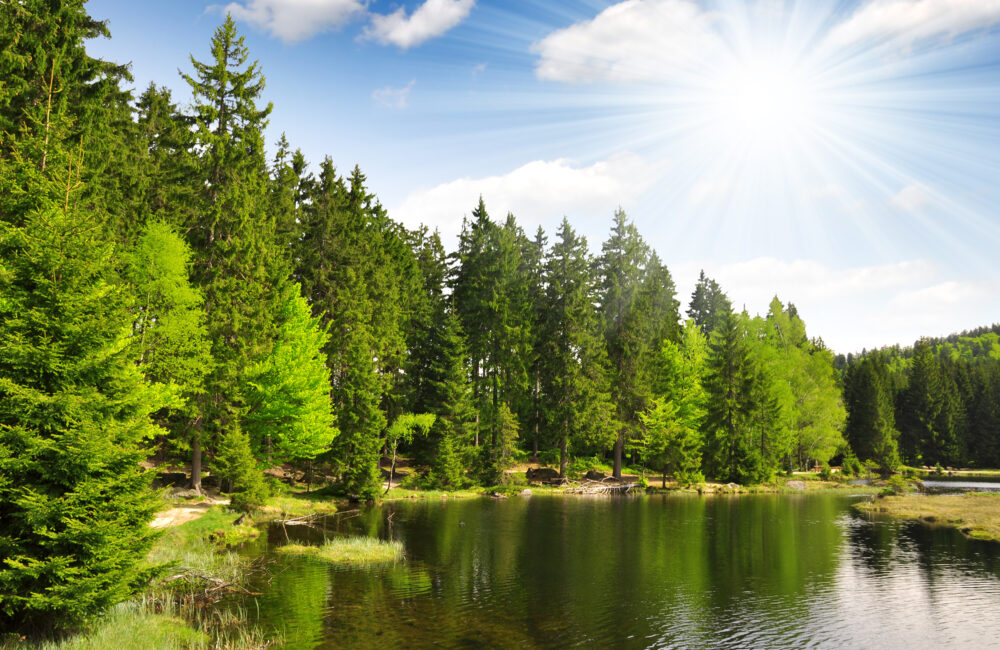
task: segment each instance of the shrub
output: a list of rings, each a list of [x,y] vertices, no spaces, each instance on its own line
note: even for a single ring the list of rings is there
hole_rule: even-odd
[[[820,469],[819,474],[820,478],[825,481],[830,481],[832,478],[832,471],[828,465],[822,465]]]
[[[904,478],[900,475],[893,475],[888,480],[885,488],[880,493],[881,496],[899,495],[906,493],[908,484]]]

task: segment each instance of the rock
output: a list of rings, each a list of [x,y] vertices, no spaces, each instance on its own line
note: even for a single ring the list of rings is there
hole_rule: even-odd
[[[569,483],[568,478],[564,477],[558,477],[545,481],[546,484],[555,486],[566,485]]]
[[[449,496],[447,492],[443,492],[441,495],[441,498],[448,498],[448,496]]]
[[[799,490],[805,490],[807,487],[804,481],[792,480],[794,481],[789,481],[784,484],[787,488]]]
[[[526,472],[526,476],[528,480],[539,481],[546,481],[559,478],[559,471],[553,468],[544,467],[540,468],[529,468]]]
[[[726,487],[731,490],[739,490],[740,486],[738,484],[734,483],[727,483]]]
[[[520,492],[520,496],[531,496],[533,492],[529,489],[525,489]]]
[[[202,488],[216,488],[220,487],[220,479],[218,476],[208,475],[202,477],[201,482]]]
[[[157,474],[152,483],[152,488],[171,487],[177,487],[184,486],[188,481],[187,473],[181,472],[162,472]]]
[[[504,494],[499,492],[494,492],[490,495],[493,499],[497,500],[501,500],[509,498]]]
[[[584,478],[589,480],[602,481],[606,478],[605,474],[596,470],[591,469],[585,474]]]

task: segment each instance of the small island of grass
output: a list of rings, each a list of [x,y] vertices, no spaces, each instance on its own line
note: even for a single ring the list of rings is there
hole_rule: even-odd
[[[917,521],[928,524],[941,525],[956,528],[971,538],[994,541],[1000,541],[1000,495],[987,493],[969,493],[960,496],[948,495],[915,495],[889,496],[858,504],[854,507],[864,514],[877,515],[886,515],[901,519]]]
[[[287,544],[276,549],[281,553],[312,556],[331,563],[349,565],[363,565],[394,562],[402,559],[404,552],[403,544],[398,541],[388,541],[370,537],[348,537],[327,540],[323,545]]]

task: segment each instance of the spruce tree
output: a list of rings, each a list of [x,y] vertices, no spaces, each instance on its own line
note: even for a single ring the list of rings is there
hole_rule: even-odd
[[[757,465],[752,453],[750,430],[751,409],[755,367],[751,358],[740,316],[728,311],[711,335],[705,386],[707,397],[705,426],[706,432],[706,470],[711,477],[722,480],[742,482],[757,475]]]
[[[703,269],[700,274],[690,301],[687,315],[695,321],[706,335],[710,334],[732,308],[730,301],[716,281],[706,276]]]
[[[613,415],[599,315],[594,307],[595,284],[585,238],[578,237],[564,217],[545,265],[545,299],[540,331],[541,391],[547,427],[560,454],[560,476],[565,476],[569,455],[575,443],[586,440],[601,447],[614,443],[612,423]]]
[[[211,38],[211,60],[202,63],[191,56],[194,74],[184,76],[194,96],[195,136],[202,153],[199,163],[201,186],[197,227],[189,232],[196,255],[195,276],[203,291],[214,366],[207,380],[206,398],[202,408],[211,435],[231,431],[245,406],[244,370],[266,359],[277,336],[282,299],[289,272],[285,255],[276,240],[274,218],[267,213],[266,172],[262,134],[271,105],[259,109],[257,103],[265,83],[256,61],[248,64],[249,53],[230,16]],[[192,487],[200,489],[201,451],[198,437],[194,441]]]
[[[611,234],[602,246],[602,254],[596,263],[598,278],[598,300],[602,314],[605,345],[609,365],[612,400],[617,410],[614,427],[616,434],[613,451],[613,476],[620,479],[623,455],[628,442],[639,436],[641,423],[638,417],[646,407],[649,394],[648,376],[643,367],[646,356],[648,324],[645,320],[638,300],[645,267],[649,257],[649,251],[634,225],[628,221],[623,210],[618,209],[614,216]]]
[[[167,397],[157,385],[147,383],[133,361],[129,292],[116,273],[115,247],[107,238],[103,214],[80,205],[82,164],[80,151],[63,151],[65,120],[52,111],[49,122],[30,122],[3,153],[0,168],[0,558],[0,628],[28,631],[80,624],[112,604],[128,597],[151,576],[143,561],[155,537],[148,525],[160,501],[149,491],[149,474],[141,468],[148,439],[158,432],[149,415],[163,406]]]

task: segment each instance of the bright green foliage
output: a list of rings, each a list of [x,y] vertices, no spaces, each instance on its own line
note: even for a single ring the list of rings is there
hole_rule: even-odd
[[[268,494],[263,478],[262,470],[252,451],[250,438],[242,429],[237,422],[221,435],[215,459],[216,474],[225,482],[224,487],[231,495],[231,507],[239,511],[248,512],[265,504]]]
[[[200,398],[204,391],[204,380],[212,365],[201,295],[189,282],[190,250],[173,228],[161,222],[153,221],[148,224],[134,245],[125,256],[124,278],[129,284],[135,297],[131,312],[133,316],[132,329],[136,362],[147,379],[168,385],[176,396],[170,412],[162,415],[161,423],[170,430],[169,445],[176,450],[186,453],[199,448],[204,442],[202,429],[194,424],[200,416]]]
[[[560,453],[560,475],[565,476],[571,447],[586,441],[601,448],[614,443],[613,414],[606,371],[606,357],[601,336],[601,322],[594,306],[595,287],[585,238],[578,237],[564,217],[545,267],[545,297],[540,316],[539,357],[541,394],[546,426]]]
[[[137,342],[135,348],[137,363],[147,377],[154,381],[173,386],[186,398],[201,393],[203,377],[212,368],[200,293],[189,283],[190,249],[173,228],[161,222],[150,222],[132,249],[127,252],[124,277],[130,283],[134,297],[132,333]]]
[[[426,413],[422,414],[404,413],[397,417],[393,423],[386,430],[386,437],[385,444],[391,454],[391,461],[389,477],[387,484],[386,493],[390,489],[395,468],[396,456],[399,444],[412,442],[415,432],[419,431],[423,436],[427,436],[436,419],[435,415]]]
[[[703,438],[701,430],[705,415],[706,394],[701,384],[707,352],[707,340],[694,321],[689,319],[681,332],[682,341],[680,345],[668,339],[663,342],[657,380],[659,389],[650,409],[641,416],[646,431],[640,447],[642,457],[661,469],[664,486],[667,474],[673,476],[680,484],[685,485],[702,480],[701,470]]]
[[[147,526],[159,503],[149,489],[149,476],[141,467],[145,442],[159,430],[151,424],[150,414],[162,407],[167,397],[159,386],[144,382],[130,349],[130,297],[114,272],[114,246],[104,238],[104,225],[96,213],[75,207],[80,188],[66,179],[79,162],[58,148],[58,130],[46,145],[44,129],[23,133],[21,142],[5,152],[0,169],[0,628],[30,630],[43,626],[71,626],[128,597],[150,576],[142,561],[151,545],[153,533]]]
[[[844,443],[842,435],[846,416],[833,365],[833,356],[820,342],[807,339],[805,325],[791,303],[786,309],[778,299],[773,298],[767,318],[759,324],[767,350],[764,361],[779,380],[772,390],[777,393],[790,435],[788,442],[790,466],[805,468],[809,459],[826,464]]]
[[[899,464],[899,458],[892,392],[889,373],[884,357],[881,353],[875,353],[848,368],[845,378],[845,401],[848,412],[846,435],[851,448],[862,461],[874,461],[884,474],[894,473]]]
[[[246,409],[242,416],[243,427],[249,436],[258,456],[270,464],[278,464],[295,459],[310,459],[328,450],[337,432],[332,411],[330,378],[323,349],[329,338],[327,327],[320,325],[320,319],[312,317],[306,300],[298,294],[298,285],[290,284],[286,290],[285,304],[278,318],[281,323],[277,341],[266,359],[247,370]]]

